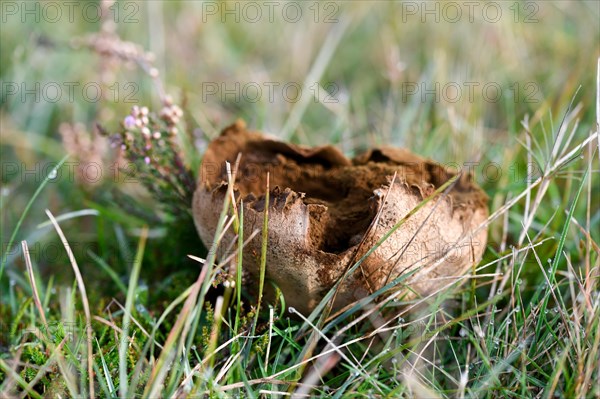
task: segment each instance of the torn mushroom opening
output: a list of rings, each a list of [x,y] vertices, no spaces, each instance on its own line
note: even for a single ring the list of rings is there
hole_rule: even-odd
[[[370,150],[350,160],[334,147],[328,146],[310,148],[269,139],[260,133],[246,130],[244,122],[237,122],[212,141],[203,159],[200,184],[194,199],[194,219],[204,242],[212,237],[227,181],[226,161],[233,164],[241,152],[234,190],[237,198],[243,199],[247,221],[259,227],[264,210],[267,173],[270,177],[270,203],[269,248],[267,273],[282,289],[289,303],[308,311],[342,274],[356,251],[358,243],[365,239],[365,251],[372,247],[387,231],[420,202],[455,175],[452,171],[403,149],[386,147]],[[366,287],[372,292],[387,281],[386,277],[423,265],[431,264],[446,253],[436,248],[449,247],[467,234],[487,217],[487,195],[465,174],[456,183],[438,210],[427,205],[364,262],[362,278],[354,277],[350,279],[355,288],[347,287],[348,294],[339,303],[350,300],[356,287]],[[487,234],[483,230],[474,237],[478,240],[477,248],[459,252],[454,263],[447,263],[426,272],[428,276],[459,275],[470,264],[481,259]],[[256,272],[257,261],[253,255],[259,247],[258,241],[244,251],[244,260],[251,274]],[[440,284],[422,277],[411,283],[417,292],[425,292]],[[375,226],[372,221],[380,211],[382,215]],[[382,198],[389,188],[391,194],[383,203]],[[426,215],[433,210],[436,214],[430,218]],[[397,181],[390,185],[393,175]],[[411,245],[407,252],[401,248]]]
[[[286,188],[301,195],[301,199],[309,208],[309,239],[313,248],[330,253],[341,253],[357,243],[357,237],[362,237],[368,228],[377,210],[373,199],[373,191],[386,182],[386,173],[373,174],[368,168],[355,169],[343,155],[332,147],[302,153],[284,143],[256,138],[256,139],[234,141],[235,145],[230,145],[232,141],[223,142],[217,152],[231,162],[235,160],[238,152],[242,154],[236,178],[235,188],[245,202],[260,212],[264,206],[264,198],[267,172],[269,172],[272,202],[286,202]],[[227,180],[226,170],[219,164],[219,172],[210,176],[205,182],[210,190]]]

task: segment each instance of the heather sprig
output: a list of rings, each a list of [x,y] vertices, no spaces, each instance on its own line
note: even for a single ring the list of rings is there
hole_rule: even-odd
[[[144,106],[133,106],[131,113],[125,117],[121,125],[121,130],[111,138],[118,145],[123,156],[129,163],[128,167],[122,170],[142,184],[162,206],[164,210],[174,216],[189,214],[192,198],[195,188],[195,182],[192,171],[185,165],[177,140],[179,129],[177,125],[183,115],[181,108],[174,103],[167,95],[163,101],[163,106],[158,115]]]

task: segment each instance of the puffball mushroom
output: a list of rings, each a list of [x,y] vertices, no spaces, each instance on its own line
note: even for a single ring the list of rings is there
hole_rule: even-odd
[[[462,278],[466,271],[481,260],[487,240],[487,230],[483,226],[488,215],[486,194],[472,181],[471,175],[462,175],[445,194],[438,194],[410,216],[349,275],[345,272],[371,249],[389,230],[456,174],[439,165],[399,148],[384,147],[370,150],[350,160],[333,146],[307,147],[282,142],[248,130],[242,121],[238,121],[209,144],[202,163],[199,183],[193,199],[193,214],[196,227],[203,242],[208,246],[213,242],[228,185],[226,160],[233,166],[239,153],[241,158],[234,186],[234,196],[244,212],[244,238],[263,226],[267,177],[269,171],[268,238],[265,276],[279,287],[287,304],[304,313],[310,312],[343,276],[333,307],[340,308],[378,290],[403,275],[394,289],[405,290],[407,299],[430,294]],[[252,281],[258,283],[262,240],[259,233],[243,248],[243,266]],[[225,257],[224,248],[237,237],[232,229],[227,229],[217,256]]]

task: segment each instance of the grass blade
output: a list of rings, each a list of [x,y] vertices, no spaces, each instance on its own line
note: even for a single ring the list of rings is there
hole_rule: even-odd
[[[131,313],[133,308],[133,304],[135,300],[137,285],[148,233],[148,226],[144,226],[140,237],[127,292],[126,303],[123,318],[123,324],[119,347],[119,393],[121,397],[128,397],[128,380],[127,369],[128,337],[131,318]]]
[[[55,177],[53,177],[62,166],[70,155],[66,155],[59,161],[57,165],[44,179],[28,202],[20,217],[10,238],[0,266],[0,281],[2,278],[3,272],[5,267],[8,255],[9,254],[15,239],[22,224],[32,205],[43,189],[47,184],[47,183]]]

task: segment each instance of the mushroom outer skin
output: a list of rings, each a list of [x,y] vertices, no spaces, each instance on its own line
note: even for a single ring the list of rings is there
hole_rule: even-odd
[[[350,274],[345,272],[367,253],[401,220],[455,174],[433,162],[399,148],[385,147],[370,150],[350,160],[333,146],[307,147],[281,142],[247,130],[244,122],[238,121],[210,143],[203,159],[198,186],[193,198],[193,216],[200,238],[209,248],[214,238],[227,189],[226,160],[233,166],[239,153],[241,158],[233,193],[239,206],[244,206],[244,239],[263,227],[267,171],[270,177],[266,277],[279,287],[287,304],[306,314],[314,309],[328,291],[343,277],[335,298],[334,308],[341,308],[395,281],[394,290],[401,290],[407,299],[431,294],[464,278],[465,272],[481,261],[486,244],[487,195],[472,181],[471,175],[462,175],[447,193],[437,195],[409,217]],[[254,286],[249,289],[257,292],[262,240],[259,233],[243,248],[243,266]],[[217,254],[221,258],[228,255],[224,250],[237,238],[232,228],[225,232]]]

